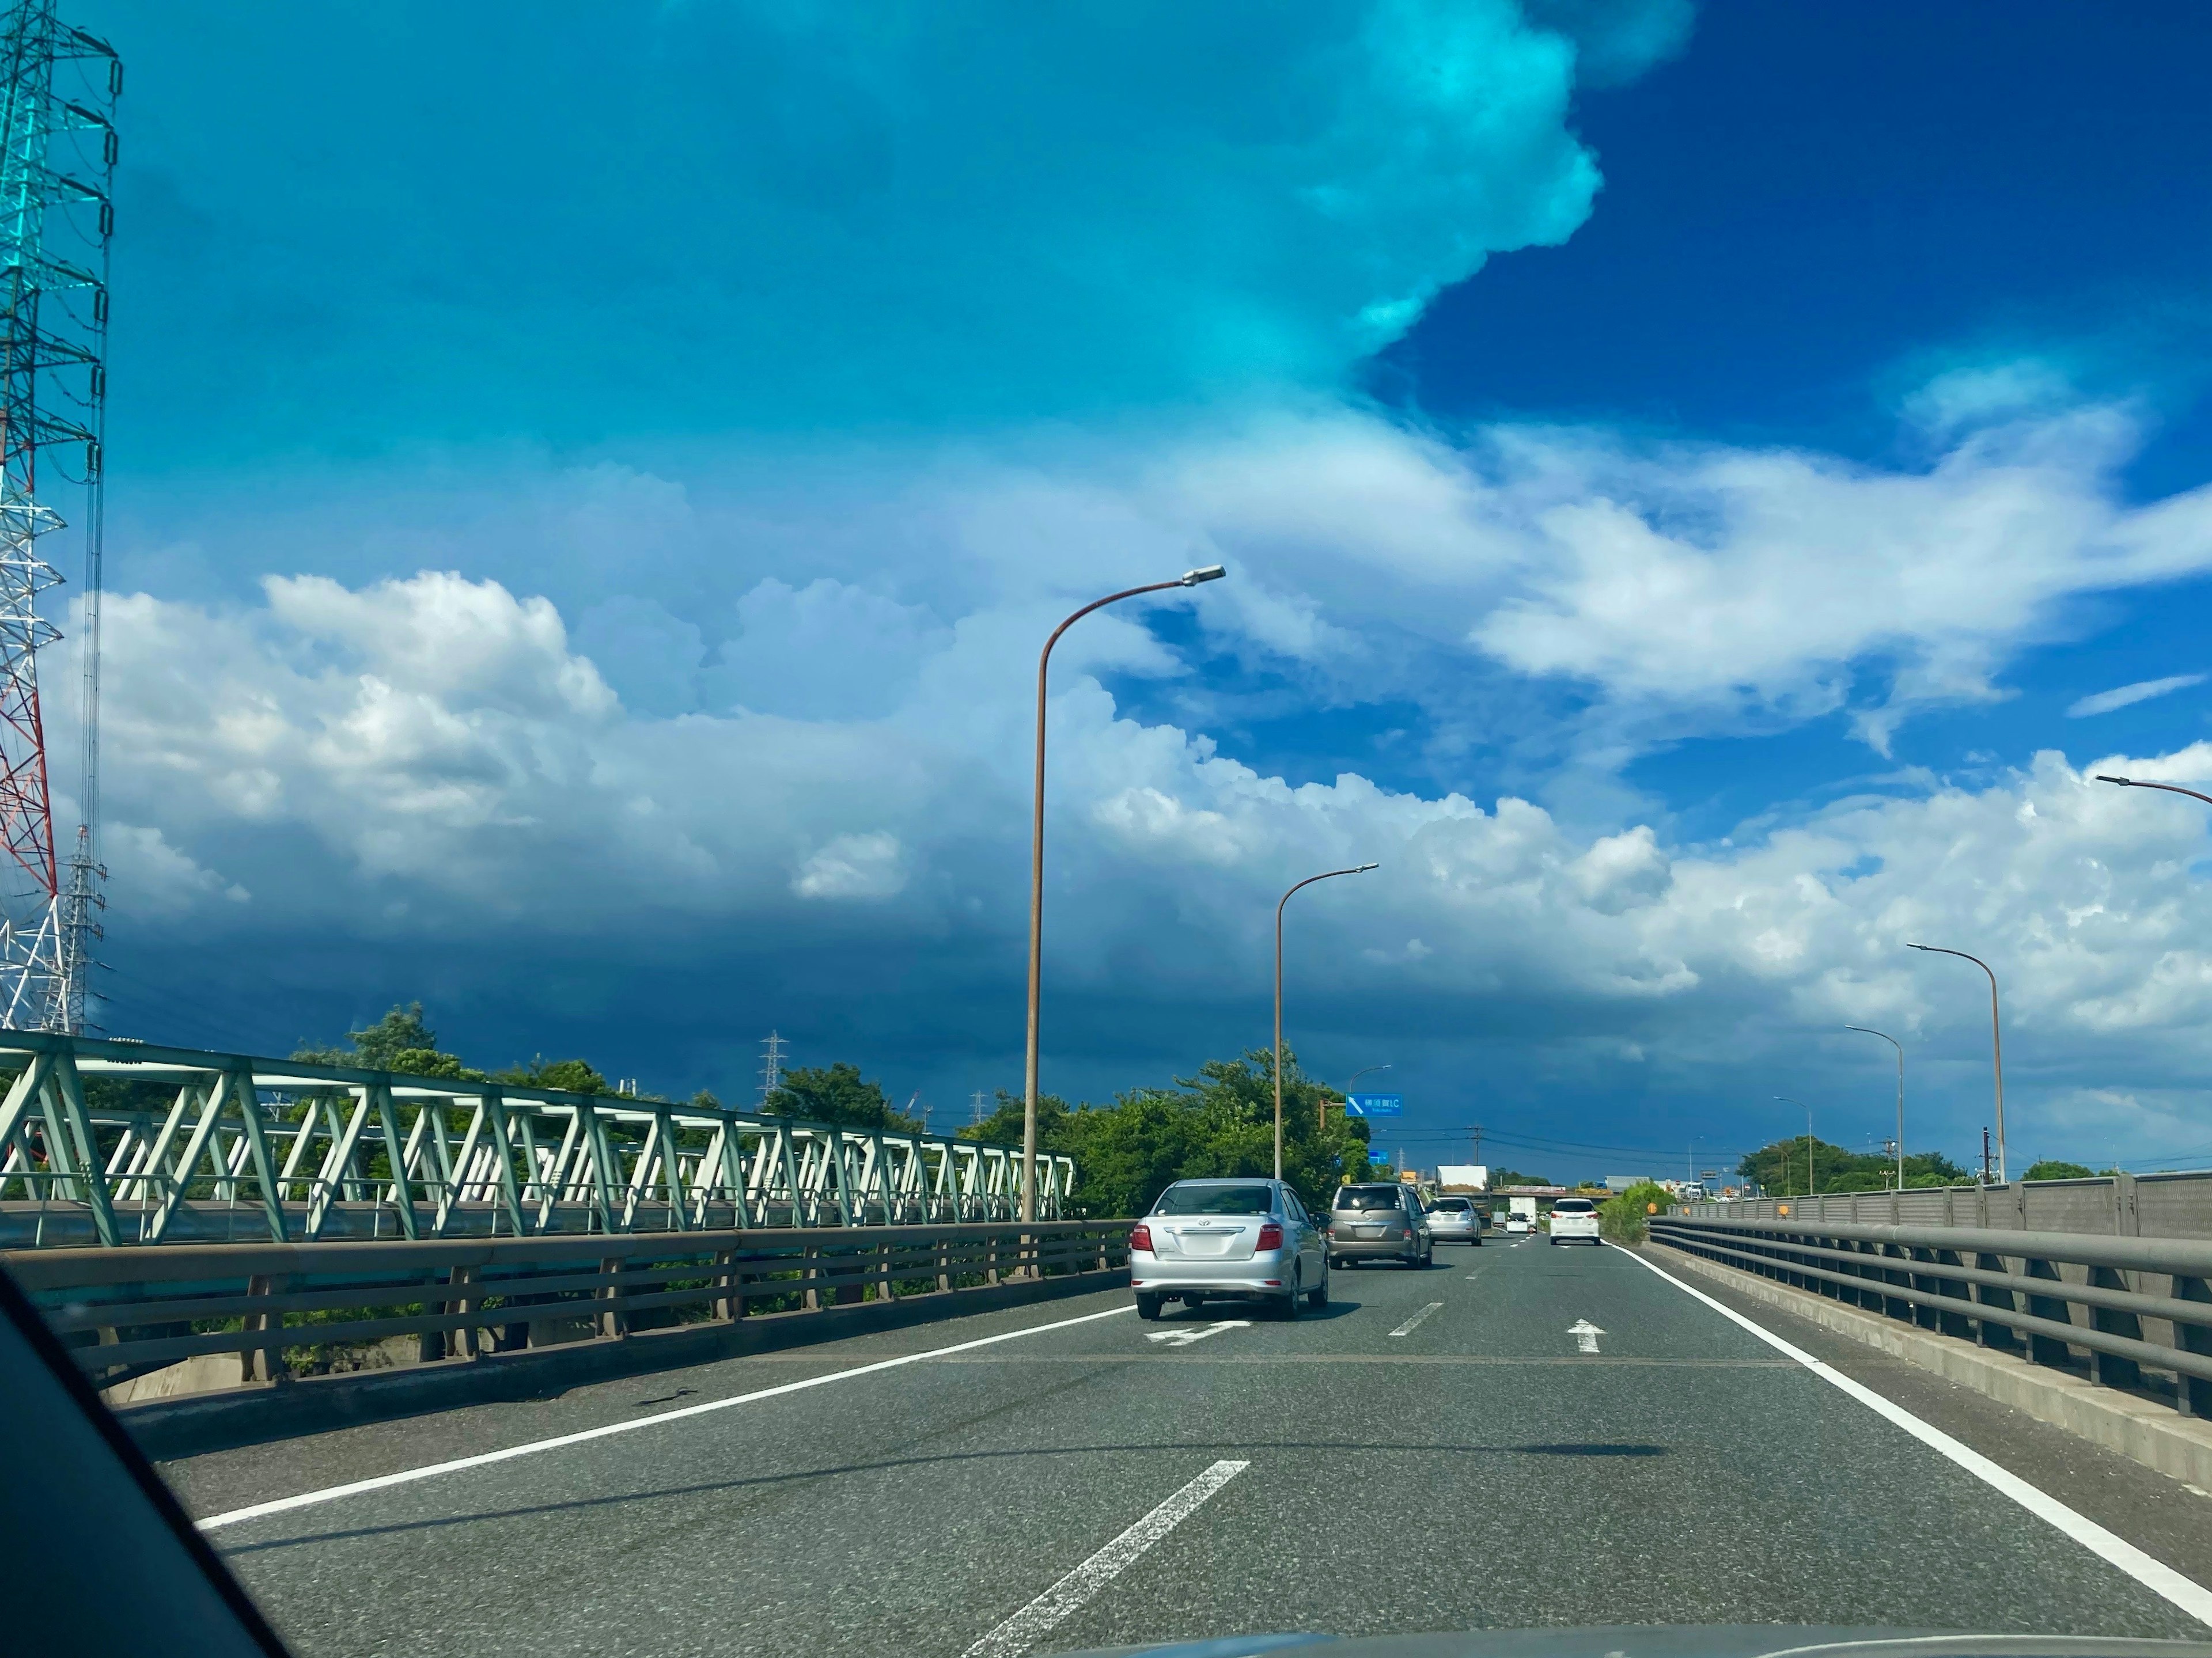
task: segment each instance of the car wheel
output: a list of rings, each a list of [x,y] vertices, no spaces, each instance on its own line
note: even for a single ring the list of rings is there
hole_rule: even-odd
[[[1483,1240],[1479,1235],[1470,1240],[1471,1246],[1478,1248],[1482,1246]]]
[[[1329,1288],[1328,1274],[1325,1271],[1317,1287],[1309,1293],[1307,1299],[1307,1307],[1316,1311],[1326,1309],[1329,1301]]]
[[[1302,1278],[1295,1272],[1292,1283],[1279,1309],[1279,1316],[1285,1321],[1297,1322],[1301,1316],[1304,1303],[1304,1293],[1301,1287]]]
[[[1140,1319],[1147,1321],[1156,1321],[1160,1318],[1164,1297],[1157,1294],[1140,1293],[1135,1297],[1137,1311]]]

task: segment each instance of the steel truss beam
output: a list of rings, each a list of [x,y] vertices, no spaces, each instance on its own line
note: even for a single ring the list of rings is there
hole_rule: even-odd
[[[430,1078],[32,1031],[0,1031],[0,1246],[447,1237],[991,1222],[1014,1219],[1018,1207],[1018,1150],[967,1141],[857,1129],[685,1104]],[[1075,1171],[1068,1157],[1039,1158],[1039,1219],[1064,1219]],[[104,1104],[97,1081],[154,1084],[170,1100],[166,1110]]]

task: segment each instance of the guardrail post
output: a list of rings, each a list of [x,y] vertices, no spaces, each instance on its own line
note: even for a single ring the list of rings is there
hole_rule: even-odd
[[[277,1312],[249,1314],[243,1319],[245,1333],[264,1338],[240,1351],[242,1382],[258,1382],[275,1385],[289,1382],[292,1378],[283,1357],[283,1315]],[[246,1293],[252,1297],[269,1297],[278,1293],[286,1280],[269,1275],[250,1276]]]
[[[742,1286],[741,1275],[737,1267],[738,1251],[725,1250],[716,1254],[717,1286],[724,1292],[715,1303],[715,1316],[724,1321],[734,1322],[743,1318],[745,1297]]]
[[[2136,1359],[2093,1351],[2092,1359],[2094,1378],[2103,1385],[2124,1388],[2140,1388],[2142,1381],[2141,1368]],[[2100,1307],[2089,1308],[2093,1329],[2138,1340],[2142,1337],[2140,1318],[2134,1312]],[[2123,1272],[2110,1267],[2091,1266],[2088,1270],[2088,1283],[2094,1287],[2128,1291],[2130,1288]]]
[[[1985,1347],[2017,1355],[2022,1345],[2018,1333],[2004,1324],[1985,1316],[1978,1321],[1978,1342]],[[2018,1311],[2012,1290],[1996,1286],[1978,1285],[1975,1291],[1975,1299],[1983,1306],[2010,1312]],[[1982,1271],[2004,1273],[2009,1270],[2002,1255],[1981,1252],[1976,1255],[1976,1266]],[[1986,1190],[1983,1193],[1986,1207]]]
[[[2183,1375],[2177,1376],[2179,1407],[2188,1415],[2212,1418],[2212,1381]],[[2173,1327],[2177,1345],[2186,1352],[2212,1355],[2212,1327],[2176,1321]],[[2203,1277],[2174,1275],[2172,1283],[2174,1299],[2212,1303],[2212,1288]],[[2208,1316],[2212,1316],[2212,1306],[2208,1306]]]
[[[878,1245],[879,1296],[884,1301],[895,1301],[897,1297],[894,1279],[894,1243],[886,1240]]]
[[[2070,1366],[2070,1351],[2065,1341],[2036,1333],[2028,1336],[2029,1357],[2033,1363],[2063,1368]],[[2063,1298],[2030,1294],[2028,1311],[2032,1316],[2071,1324],[2070,1306]],[[2035,1258],[2025,1258],[2025,1276],[2056,1282],[2062,1281],[2062,1276],[2050,1260]]]
[[[1974,1333],[1970,1320],[1965,1313],[1939,1310],[1937,1314],[1938,1326],[1943,1334],[1962,1339],[1972,1339]],[[1972,1300],[1968,1285],[1948,1276],[1936,1278],[1936,1288],[1945,1296],[1966,1301]],[[1937,1250],[1931,1253],[1936,1264],[1954,1267],[1964,1267],[1958,1251]]]
[[[940,1292],[948,1291],[952,1288],[951,1265],[951,1249],[950,1241],[945,1234],[939,1233],[936,1242],[935,1255],[938,1289]]]
[[[599,1271],[606,1283],[595,1295],[604,1304],[597,1317],[597,1335],[601,1339],[619,1340],[627,1339],[629,1333],[627,1315],[619,1307],[622,1291],[619,1276],[623,1262],[619,1256],[601,1259]]]
[[[474,1268],[464,1266],[457,1266],[448,1270],[447,1284],[463,1291],[459,1297],[449,1302],[448,1310],[464,1315],[473,1314],[477,1309],[477,1298],[467,1293],[467,1288],[474,1280]],[[477,1331],[472,1325],[464,1324],[450,1333],[449,1349],[458,1357],[472,1361],[483,1357],[483,1346]]]

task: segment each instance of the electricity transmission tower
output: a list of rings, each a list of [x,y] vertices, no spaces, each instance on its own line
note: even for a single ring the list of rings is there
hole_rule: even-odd
[[[781,1086],[787,1047],[776,1031],[773,1030],[763,1043],[763,1060],[760,1093],[764,1103]]]
[[[121,65],[112,46],[57,19],[53,0],[9,0],[0,15],[0,840],[13,866],[0,892],[0,1024],[70,1032],[83,1029],[91,950],[104,902],[97,836],[98,687],[104,426],[112,179],[118,147],[112,115],[122,83]],[[64,865],[56,842],[46,718],[38,677],[38,653],[62,636],[37,601],[64,579],[44,556],[40,540],[66,524],[53,502],[82,493],[84,592],[78,623],[82,692],[77,833]]]

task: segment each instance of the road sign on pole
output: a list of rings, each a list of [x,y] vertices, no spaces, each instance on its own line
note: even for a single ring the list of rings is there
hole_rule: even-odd
[[[1402,1115],[1403,1096],[1398,1094],[1353,1094],[1347,1096],[1346,1108],[1346,1115],[1355,1117],[1377,1117]]]

